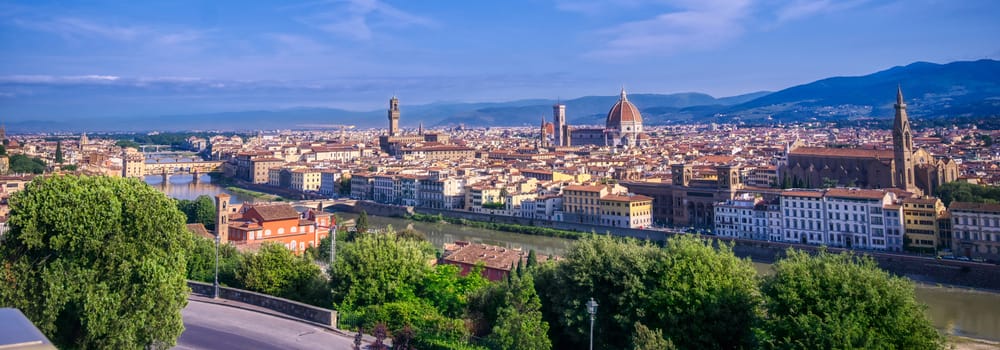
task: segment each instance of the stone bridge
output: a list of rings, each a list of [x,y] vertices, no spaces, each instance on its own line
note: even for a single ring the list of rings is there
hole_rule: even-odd
[[[216,172],[222,172],[222,169],[224,161],[189,161],[185,162],[146,162],[144,165],[146,175],[163,175],[166,180],[170,175],[179,174],[194,174],[197,182],[198,175],[201,174]]]

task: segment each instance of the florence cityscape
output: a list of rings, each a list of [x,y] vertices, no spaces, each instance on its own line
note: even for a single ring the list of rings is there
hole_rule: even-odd
[[[809,0],[559,0],[468,3],[333,0],[297,2],[91,2],[17,1],[0,4],[0,269],[0,349],[831,349],[1000,349],[1000,123],[1000,5],[989,1]]]

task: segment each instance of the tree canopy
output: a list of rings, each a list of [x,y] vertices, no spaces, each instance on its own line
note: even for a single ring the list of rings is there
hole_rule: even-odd
[[[916,301],[913,283],[903,278],[894,276],[878,268],[873,260],[848,254],[831,254],[824,251],[815,256],[799,251],[789,250],[786,258],[774,264],[775,274],[764,281],[762,288],[767,310],[764,319],[767,338],[765,346],[777,348],[826,349],[943,349],[943,340],[925,316],[923,306]]]
[[[947,207],[953,201],[983,203],[1000,203],[1000,187],[974,184],[963,182],[951,182],[940,186],[936,189],[935,195],[939,197]]]
[[[664,336],[679,348],[748,348],[754,345],[753,327],[756,322],[760,303],[755,271],[751,261],[735,258],[729,246],[722,245],[717,249],[697,236],[680,235],[670,239],[664,248],[629,240],[617,240],[604,236],[581,240],[572,247],[563,261],[551,268],[542,268],[536,281],[545,306],[546,318],[553,326],[552,337],[560,343],[557,347],[582,347],[586,345],[590,319],[585,304],[592,296],[606,313],[598,311],[595,322],[595,348],[626,348],[633,343],[631,338],[638,322],[651,329],[662,330]]]
[[[41,159],[37,157],[30,158],[22,154],[15,154],[9,157],[9,170],[13,173],[25,173],[42,174],[46,168],[46,163]]]
[[[185,306],[188,289],[185,281],[187,253],[192,240],[184,225],[183,216],[166,196],[136,179],[101,177],[54,176],[36,179],[10,199],[10,228],[0,248],[3,263],[0,278],[5,284],[0,290],[0,305],[20,308],[34,324],[60,348],[96,348],[135,349],[150,346],[173,346],[184,328],[180,311]]]
[[[397,240],[394,231],[383,234],[369,234],[359,233],[353,242],[338,248],[337,259],[331,269],[331,283],[335,302],[341,306],[366,306],[413,298],[419,281],[429,272],[428,262],[435,257],[428,252],[429,243],[410,240]]]
[[[216,218],[216,207],[213,199],[206,195],[200,195],[194,200],[177,200],[177,207],[187,218],[187,223],[201,223],[209,230],[214,230]]]
[[[244,256],[242,262],[236,271],[236,277],[243,287],[250,290],[317,305],[324,305],[329,303],[329,290],[318,266],[314,264],[306,257],[297,257],[288,249],[282,245],[275,243],[265,243],[258,251]]]

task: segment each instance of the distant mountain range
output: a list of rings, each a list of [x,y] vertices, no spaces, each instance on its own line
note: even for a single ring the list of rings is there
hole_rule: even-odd
[[[740,121],[756,123],[816,120],[888,119],[892,117],[896,87],[901,86],[908,105],[908,114],[916,119],[962,117],[995,118],[1000,116],[1000,61],[981,60],[939,64],[920,62],[892,68],[865,76],[828,78],[774,92],[758,92],[737,96],[718,98],[702,93],[652,94],[629,94],[629,99],[640,109],[647,124],[653,125],[699,121],[729,122]],[[353,125],[359,128],[383,128],[386,124],[385,110],[355,111],[327,108],[290,108],[290,109],[171,115],[140,118],[97,118],[54,122],[42,121],[8,122],[7,129],[16,131],[87,130],[128,130],[227,129],[246,130],[300,128],[334,128],[338,125]],[[619,97],[614,96],[589,96],[566,100],[533,99],[490,103],[436,103],[421,105],[402,105],[402,125],[413,128],[421,122],[426,126],[449,126],[462,124],[471,127],[498,126],[530,126],[539,124],[542,117],[551,122],[553,103],[565,103],[570,124],[602,124],[608,110]]]

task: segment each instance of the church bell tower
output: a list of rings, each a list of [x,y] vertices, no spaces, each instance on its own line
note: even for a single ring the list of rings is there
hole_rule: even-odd
[[[389,121],[389,136],[399,136],[399,120],[400,116],[399,103],[398,99],[394,96],[389,101],[388,117]]]
[[[894,183],[896,187],[913,193],[920,194],[920,190],[915,186],[914,173],[912,134],[906,111],[906,107],[900,87],[897,90],[897,100],[894,106],[895,110],[895,115],[892,134],[893,138],[893,143],[895,174]]]

